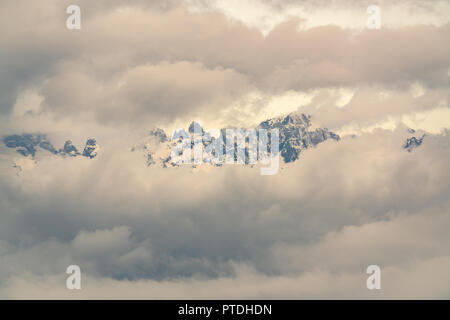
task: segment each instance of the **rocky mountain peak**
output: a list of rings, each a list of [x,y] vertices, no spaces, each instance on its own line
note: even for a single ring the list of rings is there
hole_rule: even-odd
[[[76,147],[73,145],[71,140],[66,141],[61,149],[57,150],[50,141],[45,134],[33,134],[25,133],[20,135],[15,134],[3,137],[3,141],[6,147],[17,150],[16,151],[20,154],[26,157],[34,158],[38,150],[44,150],[56,155],[66,156],[66,155],[75,157],[80,155]],[[90,139],[87,141],[82,155],[86,157],[93,158],[97,155],[99,147],[98,146],[95,139]]]
[[[204,131],[202,126],[201,125],[201,124],[196,121],[192,121],[190,125],[189,124],[188,132],[190,133],[199,132],[203,134]]]
[[[151,130],[150,129],[149,135],[153,137],[156,137],[159,141],[160,142],[166,142],[168,139],[166,134],[164,130],[159,128]]]
[[[80,154],[75,146],[73,145],[71,140],[67,140],[64,145],[63,147],[59,152],[66,155],[74,157],[80,155]]]

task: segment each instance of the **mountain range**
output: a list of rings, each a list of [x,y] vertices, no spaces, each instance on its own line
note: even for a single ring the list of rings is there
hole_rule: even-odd
[[[304,150],[312,148],[327,140],[340,141],[339,135],[325,128],[319,128],[311,129],[311,116],[301,113],[294,112],[284,116],[272,118],[261,122],[255,129],[258,134],[258,129],[265,129],[269,132],[268,151],[271,151],[270,140],[270,130],[279,129],[279,150],[282,160],[286,163],[297,161]],[[80,156],[92,159],[98,155],[100,148],[95,138],[88,139],[81,153],[72,143],[71,140],[67,140],[61,149],[56,149],[45,134],[35,134],[25,133],[3,136],[3,142],[6,147],[14,149],[22,156],[34,158],[38,150],[43,150],[51,154],[64,157],[76,157]],[[170,139],[164,130],[157,128],[149,131],[148,135],[130,148],[132,152],[141,151],[145,157],[147,166],[158,164],[164,167],[174,166],[171,161],[171,152],[178,141]],[[200,140],[204,147],[219,141],[225,155],[226,152],[226,129],[220,129],[215,137],[209,136],[206,142],[205,139]],[[414,136],[407,139],[403,146],[409,153],[423,143],[425,134],[418,138]],[[193,121],[185,133],[191,136],[193,146],[196,138],[193,132],[200,132],[204,135],[210,135],[198,122]],[[248,159],[248,150],[245,148],[245,164]],[[211,159],[204,158],[202,162],[213,163]],[[410,133],[416,133],[411,128]],[[235,151],[235,160],[237,155]]]

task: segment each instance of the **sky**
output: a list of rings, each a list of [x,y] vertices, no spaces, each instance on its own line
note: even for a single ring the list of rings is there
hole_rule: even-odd
[[[69,138],[81,150],[87,138],[95,138],[102,148],[95,159],[42,156],[37,159],[23,158],[0,143],[0,299],[32,298],[136,298],[140,299],[259,298],[450,299],[450,255],[449,148],[450,108],[450,1],[402,0],[388,1],[262,0],[240,1],[198,0],[174,1],[77,0],[81,13],[81,30],[69,30],[66,26],[68,1],[45,0],[38,3],[22,0],[2,0],[0,6],[0,134],[45,133],[58,148]],[[129,150],[133,144],[154,128],[163,128],[168,134],[196,119],[207,128],[252,127],[269,118],[286,115],[291,112],[310,113],[314,127],[325,127],[342,136],[338,143],[328,141],[302,153],[298,161],[284,165],[276,176],[260,176],[258,170],[237,165],[203,169],[146,167],[143,155]],[[73,263],[82,269],[82,290],[66,290],[66,268]],[[382,290],[366,289],[366,267],[373,264],[382,267]],[[426,135],[422,146],[409,153],[401,147],[410,136],[409,128]],[[367,28],[367,6],[375,4],[380,7],[381,29]],[[20,174],[11,164],[21,165]]]

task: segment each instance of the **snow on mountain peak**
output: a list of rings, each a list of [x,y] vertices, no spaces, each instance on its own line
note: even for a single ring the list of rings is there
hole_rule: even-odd
[[[42,150],[47,151],[54,155],[69,156],[75,157],[80,155],[76,147],[72,144],[71,140],[67,140],[61,149],[57,150],[49,140],[45,134],[31,134],[26,133],[19,135],[16,134],[3,137],[4,144],[9,148],[14,149],[20,154],[26,157],[34,158],[38,150]],[[95,139],[88,139],[82,155],[86,157],[93,158],[98,154],[99,147],[97,144]]]

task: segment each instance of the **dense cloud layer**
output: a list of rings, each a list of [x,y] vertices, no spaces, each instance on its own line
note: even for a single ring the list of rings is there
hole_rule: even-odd
[[[336,23],[324,23],[323,1],[307,1],[303,6],[306,15],[289,14],[293,1],[253,1],[276,18],[263,31],[236,2],[172,1],[78,1],[82,11],[82,30],[70,31],[65,28],[66,8],[70,1],[45,1],[36,6],[22,0],[0,3],[0,40],[0,135],[27,132],[47,133],[57,147],[71,138],[78,147],[94,136],[102,148],[95,159],[43,156],[22,158],[0,145],[0,298],[90,297],[103,298],[450,298],[448,269],[450,265],[449,150],[448,121],[440,121],[449,115],[450,25],[440,14],[449,8],[447,1],[397,1],[381,6],[386,17],[399,23],[376,30],[364,30],[366,3],[348,0],[337,5]],[[147,130],[157,127],[173,128],[199,118],[207,128],[241,125],[248,128],[269,117],[298,109],[313,114],[313,124],[336,130],[344,136],[340,142],[328,141],[302,153],[298,161],[285,165],[276,176],[260,176],[258,168],[227,166],[220,168],[174,168],[146,167],[143,155],[129,150]],[[65,270],[69,264],[79,264],[83,273],[83,290],[75,293],[65,289]],[[421,146],[409,153],[401,147],[410,135],[401,122],[429,132]],[[366,290],[366,266],[377,263],[382,269],[382,292]],[[361,8],[362,27],[349,28],[339,17],[347,11],[356,16]],[[416,8],[410,14],[398,8]]]

